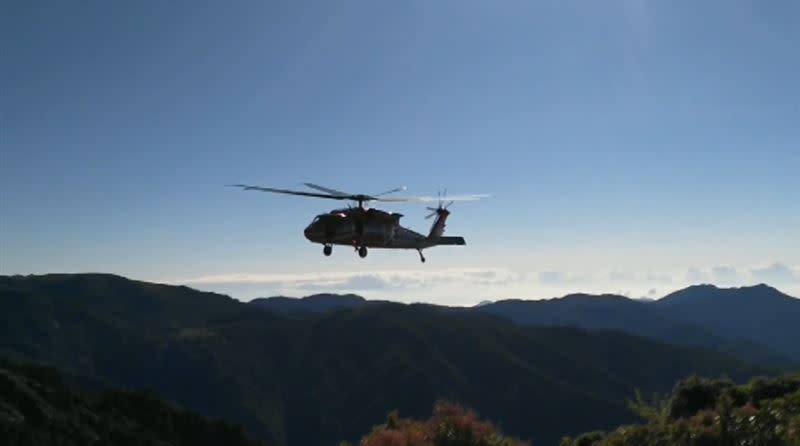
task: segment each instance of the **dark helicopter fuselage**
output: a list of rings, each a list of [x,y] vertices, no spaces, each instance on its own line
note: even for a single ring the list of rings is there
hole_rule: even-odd
[[[334,210],[328,213],[318,215],[304,231],[306,238],[312,242],[330,245],[348,245],[357,247],[417,249],[427,247],[425,242],[427,237],[400,225],[401,213],[389,213],[377,209],[349,208]]]
[[[359,208],[338,209],[325,214],[318,215],[304,231],[305,236],[310,241],[324,245],[323,253],[327,256],[331,255],[333,245],[347,245],[356,248],[361,258],[367,257],[367,248],[414,249],[418,251],[422,262],[426,261],[421,250],[434,246],[449,245],[465,245],[464,238],[443,236],[446,219],[450,213],[441,207],[435,210],[436,218],[431,228],[430,233],[426,236],[400,225],[399,221],[403,214],[389,213],[376,209]]]

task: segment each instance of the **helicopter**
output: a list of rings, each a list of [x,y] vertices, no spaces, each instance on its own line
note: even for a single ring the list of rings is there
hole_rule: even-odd
[[[227,186],[240,188],[246,191],[257,191],[354,202],[358,205],[333,210],[327,213],[317,215],[305,229],[304,234],[309,241],[322,244],[324,256],[331,256],[334,245],[352,246],[361,258],[366,258],[369,248],[398,249],[413,249],[419,253],[420,261],[424,263],[426,259],[422,252],[425,249],[437,246],[462,246],[467,244],[462,236],[444,236],[445,223],[450,213],[449,208],[455,201],[472,201],[490,197],[486,194],[478,194],[447,197],[446,192],[439,192],[437,196],[406,197],[390,196],[397,192],[405,191],[406,187],[399,187],[374,195],[354,194],[310,183],[302,183],[312,191],[301,191],[240,184],[232,184]],[[435,218],[427,236],[402,226],[399,221],[403,214],[365,207],[365,203],[374,202],[412,202],[421,203],[438,202],[437,207],[426,207],[432,212],[424,218]]]

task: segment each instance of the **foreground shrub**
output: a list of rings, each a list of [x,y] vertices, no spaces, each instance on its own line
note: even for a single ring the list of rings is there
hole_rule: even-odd
[[[566,438],[561,442],[562,446],[768,446],[800,446],[800,376],[769,379],[759,378],[744,386],[738,386],[727,380],[715,380],[693,377],[680,382],[676,387],[671,397],[646,403],[637,394],[637,401],[631,404],[632,409],[646,420],[647,424],[621,427],[606,435],[585,434],[574,439]]]
[[[432,418],[424,421],[399,418],[396,413],[391,413],[384,424],[374,428],[373,432],[363,438],[360,442],[359,446],[528,446],[524,442],[504,436],[491,422],[479,419],[478,414],[453,403],[439,402],[434,407]]]

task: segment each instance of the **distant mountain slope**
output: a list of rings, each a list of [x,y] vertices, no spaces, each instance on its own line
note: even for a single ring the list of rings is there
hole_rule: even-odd
[[[152,396],[135,392],[112,392],[97,396],[91,396],[73,391],[65,386],[55,370],[0,361],[0,445],[87,445],[92,444],[169,445],[256,445],[245,438],[241,430],[219,421],[209,421],[195,414],[176,409]]]
[[[751,287],[721,289],[711,285],[694,286],[678,291],[651,304],[660,311],[676,319],[705,327],[714,334],[732,339],[743,339],[770,346],[773,350],[800,361],[800,301],[764,284]]]
[[[543,300],[503,300],[479,307],[479,311],[506,317],[519,324],[541,326],[572,326],[595,330],[603,329],[624,331],[633,334],[650,337],[680,344],[697,345],[700,338],[706,338],[710,335],[697,326],[675,320],[659,313],[658,309],[650,306],[646,303],[615,295],[599,295],[573,294],[559,298]]]
[[[423,416],[439,397],[462,402],[501,423],[508,433],[525,438],[535,437],[538,444],[552,444],[565,434],[614,426],[634,419],[623,402],[637,387],[647,392],[667,390],[675,380],[692,373],[739,378],[770,372],[709,351],[670,346],[620,333],[605,332],[589,333],[577,329],[519,327],[502,318],[473,311],[443,312],[439,306],[380,304],[292,319],[216,294],[133,281],[106,275],[58,275],[31,277],[0,277],[0,356],[44,362],[117,386],[149,390],[207,416],[222,417],[245,426],[253,435],[272,444],[333,444],[342,439],[355,440],[394,408],[410,416]]]
[[[718,332],[697,320],[685,319],[650,302],[639,301],[616,295],[599,295],[573,294],[560,298],[541,300],[506,300],[475,307],[474,310],[505,317],[519,324],[535,326],[570,326],[593,330],[616,330],[673,344],[701,347],[731,353],[748,360],[773,364],[787,364],[787,359],[772,351],[769,343],[758,343],[756,339],[741,336],[733,337],[728,333]]]

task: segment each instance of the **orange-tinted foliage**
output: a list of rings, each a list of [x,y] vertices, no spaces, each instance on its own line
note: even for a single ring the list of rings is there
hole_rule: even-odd
[[[458,405],[446,402],[438,402],[434,408],[433,415],[428,421],[421,421],[406,419],[398,419],[392,414],[386,424],[377,427],[372,433],[361,440],[360,446],[528,446],[523,442],[503,436],[491,422],[480,420],[474,411],[465,409]]]

